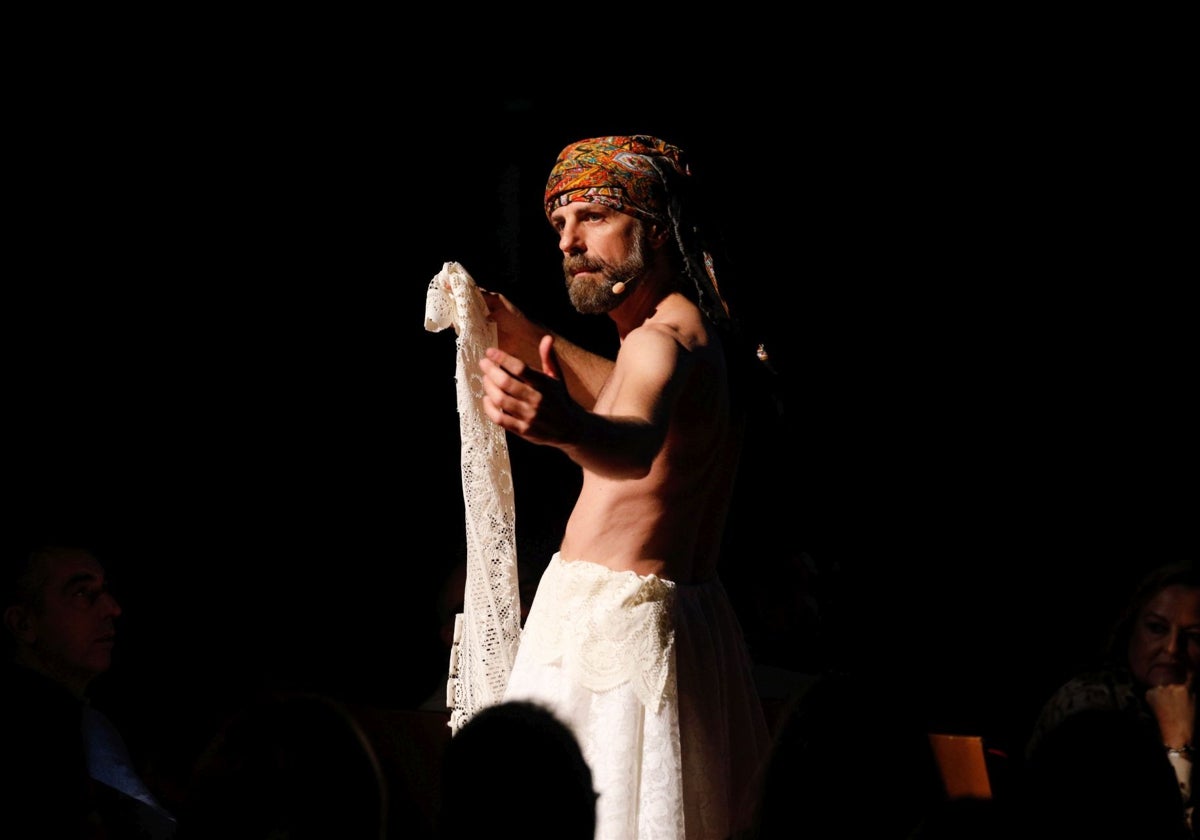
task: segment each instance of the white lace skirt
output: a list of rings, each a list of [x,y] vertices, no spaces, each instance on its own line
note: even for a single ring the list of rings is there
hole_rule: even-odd
[[[720,581],[686,585],[629,572],[615,572],[590,562],[564,562],[556,553],[544,573],[526,621],[504,699],[540,701],[558,714],[577,734],[598,794],[596,840],[723,840],[746,825],[747,794],[767,749],[767,731],[740,627]]]

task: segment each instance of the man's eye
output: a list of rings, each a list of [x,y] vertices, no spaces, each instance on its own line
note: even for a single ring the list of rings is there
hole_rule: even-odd
[[[1145,625],[1149,631],[1157,635],[1161,635],[1165,633],[1167,629],[1165,625],[1155,622],[1149,622]]]
[[[95,604],[104,590],[100,588],[89,588],[85,587],[77,590],[72,593],[72,597],[89,605]]]

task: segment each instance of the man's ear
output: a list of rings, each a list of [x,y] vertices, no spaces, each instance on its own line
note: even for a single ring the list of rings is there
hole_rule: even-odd
[[[4,625],[7,631],[18,640],[27,643],[31,643],[35,640],[36,636],[26,607],[18,605],[11,605],[5,609],[3,616]]]
[[[652,244],[655,248],[659,248],[666,242],[670,232],[666,225],[662,225],[655,223],[650,226],[649,239]]]

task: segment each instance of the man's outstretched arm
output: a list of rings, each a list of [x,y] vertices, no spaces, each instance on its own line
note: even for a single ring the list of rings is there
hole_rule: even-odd
[[[502,294],[484,291],[483,296],[489,308],[491,319],[498,325],[498,348],[536,370],[539,363],[539,347],[543,336],[553,336],[554,349],[562,379],[572,398],[587,410],[592,410],[600,390],[611,374],[615,364],[612,360],[583,348],[527,318],[513,303]]]
[[[543,370],[539,372],[516,357],[492,347],[480,362],[485,393],[482,402],[486,415],[503,428],[537,444],[556,446],[587,471],[614,478],[646,476],[665,439],[671,410],[681,377],[682,351],[677,342],[664,335],[645,330],[639,334],[631,333],[622,349],[622,363],[616,364],[609,384],[611,399],[606,395],[609,410],[602,414],[587,410],[567,393],[557,361],[554,336],[545,336],[538,348]]]

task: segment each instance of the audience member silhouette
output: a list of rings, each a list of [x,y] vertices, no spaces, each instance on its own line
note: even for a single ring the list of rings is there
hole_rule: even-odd
[[[890,689],[855,674],[825,674],[800,689],[784,711],[773,733],[772,748],[761,770],[753,828],[737,836],[738,840],[778,840],[782,838],[907,838],[946,798],[922,718]]]
[[[935,804],[911,834],[903,835],[904,840],[1018,840],[1039,835],[1032,832],[1016,833],[1010,801],[1005,799],[963,797],[950,799]],[[1068,833],[1057,836],[1064,839],[1073,836]]]
[[[1193,763],[1195,759],[1196,675],[1200,668],[1200,573],[1191,561],[1158,567],[1141,581],[1114,626],[1100,661],[1069,679],[1045,703],[1026,746],[1026,796],[1035,807],[1061,807],[1063,821],[1094,819],[1097,825],[1113,825],[1124,819],[1144,837],[1172,835],[1181,826],[1191,834]]]
[[[388,788],[374,748],[353,714],[339,701],[315,693],[281,692],[256,698],[223,723],[197,761],[180,815],[179,840],[265,840],[272,837],[293,840],[383,840],[388,836]]]
[[[560,719],[542,705],[523,701],[508,701],[485,708],[470,718],[447,745],[443,769],[442,795],[437,830],[438,840],[476,840],[487,837],[518,837],[522,840],[593,840],[596,828],[596,796],[590,771],[574,734]]]
[[[106,716],[91,704],[89,691],[95,679],[110,670],[120,606],[109,589],[104,567],[90,548],[56,541],[35,545],[4,548],[3,611],[6,652],[0,684],[0,755],[7,766],[0,826],[1,836],[28,838],[145,838],[159,840],[175,836],[175,821],[140,776],[121,735]]]
[[[1072,714],[1047,733],[1024,770],[1020,817],[1021,837],[1067,838],[1074,837],[1137,838],[1141,840],[1186,840],[1192,836],[1180,814],[1180,799],[1174,788],[1174,775],[1161,747],[1132,717],[1101,709],[1085,709]]]

